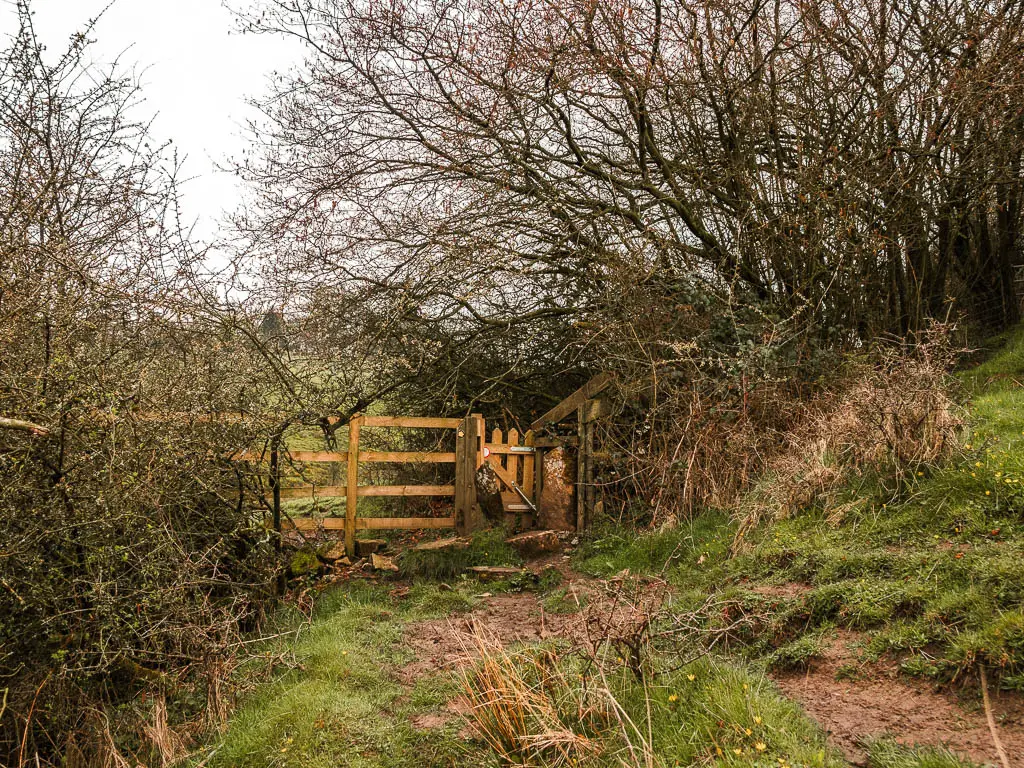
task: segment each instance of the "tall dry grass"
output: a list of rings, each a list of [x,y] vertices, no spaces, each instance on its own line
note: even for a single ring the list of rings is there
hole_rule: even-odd
[[[577,765],[599,752],[602,742],[595,736],[607,730],[609,721],[607,706],[597,691],[574,685],[551,657],[543,652],[512,652],[477,626],[466,640],[469,649],[479,660],[478,664],[465,670],[462,676],[463,689],[467,704],[466,717],[469,726],[506,765],[542,765],[549,766]]]
[[[959,355],[951,326],[935,325],[911,344],[896,344],[832,360],[832,365],[792,366],[793,376],[785,376],[786,367],[735,363],[740,373],[710,370],[694,361],[634,371],[620,386],[618,401],[629,404],[603,426],[599,436],[602,453],[610,458],[601,477],[610,510],[641,498],[655,525],[670,525],[708,508],[732,510],[748,530],[763,519],[793,514],[838,489],[854,473],[873,472],[899,482],[922,465],[940,461],[954,449],[963,418],[950,372]],[[812,383],[805,377],[819,370]]]
[[[649,700],[645,718],[637,722],[615,696],[607,679],[603,659],[589,655],[585,673],[575,674],[577,667],[560,664],[555,652],[533,649],[514,652],[476,628],[468,639],[479,662],[462,673],[463,690],[467,705],[464,716],[471,729],[492,749],[502,764],[512,766],[576,767],[591,764],[618,764],[635,768],[652,768],[660,763],[655,753]],[[639,683],[646,690],[646,678]]]
[[[735,546],[741,546],[744,536],[763,520],[786,518],[816,503],[829,503],[831,523],[836,524],[862,500],[855,499],[836,504],[836,493],[854,477],[869,474],[894,489],[923,468],[943,461],[955,450],[965,415],[954,394],[955,388],[950,372],[959,354],[948,342],[949,335],[936,329],[911,350],[883,350],[870,359],[850,366],[840,386],[806,406],[803,417],[786,434],[780,449],[766,461],[763,477],[754,489],[736,500],[733,507],[741,521]]]

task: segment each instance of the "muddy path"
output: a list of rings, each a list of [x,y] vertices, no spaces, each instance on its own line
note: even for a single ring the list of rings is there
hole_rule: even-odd
[[[907,745],[944,746],[979,763],[999,766],[999,759],[980,701],[962,699],[925,681],[901,677],[895,664],[858,664],[856,646],[863,639],[856,633],[840,631],[832,637],[823,654],[806,672],[773,675],[775,681],[786,696],[798,702],[827,732],[830,740],[855,765],[867,765],[867,755],[863,742],[886,734]],[[992,691],[992,707],[999,737],[1014,766],[1023,765],[1024,755],[1024,699],[1017,695]],[[850,670],[857,671],[851,680]]]
[[[856,633],[838,630],[821,655],[806,671],[771,675],[784,695],[800,704],[828,735],[829,740],[854,766],[867,765],[865,742],[887,734],[905,745],[942,746],[981,764],[999,766],[997,753],[980,702],[960,697],[929,683],[900,676],[894,663],[863,664],[858,661],[857,646],[864,639]],[[401,683],[410,686],[421,676],[456,671],[474,662],[474,649],[466,639],[479,632],[506,647],[540,642],[554,638],[579,639],[586,612],[559,614],[547,612],[537,594],[526,591],[517,593],[483,594],[479,606],[467,614],[410,623],[406,628],[403,641],[416,658],[397,672]],[[993,690],[992,705],[1000,738],[1014,766],[1024,759],[1024,697]],[[599,610],[606,582],[581,576],[571,570],[563,557],[530,563],[534,572],[556,565],[564,576],[563,587],[589,605],[588,611]],[[463,703],[456,699],[442,712],[422,716],[413,724],[421,728],[439,727],[459,716]]]

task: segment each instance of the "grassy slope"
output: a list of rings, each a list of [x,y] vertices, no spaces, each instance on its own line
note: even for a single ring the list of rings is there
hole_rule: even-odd
[[[989,360],[959,377],[970,397],[968,426],[960,455],[953,462],[921,473],[894,498],[870,482],[847,489],[846,500],[860,501],[839,523],[828,523],[830,509],[818,507],[762,528],[749,540],[743,555],[729,559],[727,551],[736,529],[725,515],[709,514],[677,530],[637,536],[620,533],[600,534],[579,552],[577,569],[606,577],[629,567],[633,573],[662,573],[678,588],[678,608],[692,608],[710,592],[737,599],[748,613],[763,618],[742,652],[751,662],[781,667],[799,667],[818,654],[822,638],[837,625],[863,631],[866,639],[862,655],[864,664],[885,655],[898,661],[904,674],[975,686],[977,664],[985,664],[1004,689],[1024,690],[1024,386],[1024,331],[1017,331]],[[877,744],[871,760],[877,766],[938,766],[959,764],[947,754],[908,751],[893,744]],[[805,593],[767,595],[758,587],[796,582],[808,587]]]
[[[861,629],[866,635],[865,659],[884,654],[896,656],[907,674],[950,679],[984,661],[1005,688],[1024,688],[1024,423],[1024,391],[1015,380],[1024,374],[1024,333],[1018,333],[986,363],[961,376],[971,395],[971,426],[959,460],[920,475],[896,498],[880,497],[871,485],[849,490],[864,501],[835,527],[827,522],[829,509],[815,509],[758,530],[744,556],[726,557],[735,528],[725,515],[708,514],[675,530],[639,536],[617,530],[598,531],[577,554],[577,569],[597,576],[662,572],[676,588],[676,605],[687,609],[713,591],[738,598],[749,610],[769,617],[757,634],[747,637],[746,660],[704,660],[661,676],[646,690],[625,673],[609,681],[624,709],[649,737],[660,766],[697,762],[734,766],[837,766],[843,763],[825,747],[823,735],[757,671],[765,664],[800,665],[817,652],[818,637],[836,624]],[[271,642],[267,654],[293,654],[298,666],[273,676],[244,701],[207,765],[288,766],[486,765],[495,759],[482,745],[458,737],[459,723],[426,732],[411,727],[411,716],[441,707],[457,690],[452,678],[426,679],[407,692],[393,674],[409,658],[400,641],[403,622],[470,609],[479,586],[465,581],[454,591],[442,591],[425,581],[399,602],[382,587],[341,587],[321,595],[311,624],[294,639]],[[911,750],[883,741],[871,749],[874,768],[949,768],[961,764],[943,752]],[[805,595],[767,598],[751,590],[756,584],[806,583]],[[613,734],[601,734],[609,749],[591,764],[618,764],[620,745]],[[407,573],[418,578],[451,574],[423,563],[411,563]],[[497,541],[481,545],[485,559],[501,550]],[[552,608],[565,602],[555,587],[546,600]]]
[[[762,530],[750,553],[730,561],[726,568],[733,577],[777,582],[796,581],[811,585],[812,591],[782,607],[777,638],[766,638],[772,645],[786,638],[785,624],[819,627],[833,623],[868,631],[867,657],[888,653],[900,661],[904,672],[947,680],[963,676],[980,662],[987,665],[1005,688],[1024,690],[1024,456],[1024,391],[1016,381],[1024,371],[1024,334],[1018,333],[987,363],[961,376],[971,396],[969,424],[961,455],[954,461],[921,474],[895,498],[870,496],[870,488],[861,490],[863,504],[834,528],[826,522],[828,509],[816,509]]]

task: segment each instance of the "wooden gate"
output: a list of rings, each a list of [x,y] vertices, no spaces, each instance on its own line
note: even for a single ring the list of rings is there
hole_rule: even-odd
[[[504,487],[501,496],[505,512],[520,515],[524,513],[536,514],[541,480],[536,461],[536,450],[534,446],[534,431],[527,431],[521,444],[518,430],[510,429],[505,439],[501,430],[493,429],[489,442],[484,447],[484,458],[492,468]]]
[[[346,551],[352,557],[355,552],[355,535],[357,530],[454,528],[462,534],[475,529],[480,523],[475,512],[475,472],[484,461],[483,418],[478,413],[461,419],[455,418],[368,416],[357,413],[348,423],[348,446],[346,451],[289,451],[287,455],[294,461],[304,463],[329,463],[346,467],[345,485],[322,485],[310,484],[300,487],[281,488],[280,458],[276,449],[269,452],[271,499],[267,500],[272,509],[275,530],[281,531],[281,501],[291,499],[345,498],[346,517],[294,518],[288,526],[300,529],[344,529]],[[363,427],[381,427],[455,430],[455,452],[372,451],[360,449],[360,434]],[[450,463],[455,465],[454,485],[359,485],[359,465],[367,463]],[[454,497],[453,515],[444,517],[358,517],[358,498],[375,496],[404,497]],[[265,457],[244,453],[239,460],[262,461]]]

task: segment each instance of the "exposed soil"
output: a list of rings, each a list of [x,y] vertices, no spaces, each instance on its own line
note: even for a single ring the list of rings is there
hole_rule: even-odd
[[[944,746],[975,761],[998,766],[998,759],[980,702],[958,702],[954,695],[923,683],[912,683],[900,678],[895,664],[858,664],[856,646],[862,637],[856,632],[839,631],[807,672],[775,674],[774,679],[784,694],[796,701],[827,731],[830,740],[854,765],[866,765],[864,741],[887,734],[905,744]],[[554,566],[566,577],[565,586],[578,592],[591,605],[587,612],[567,615],[546,613],[536,595],[528,592],[484,596],[481,605],[469,614],[409,624],[404,639],[417,658],[398,673],[405,685],[423,675],[459,669],[473,662],[472,634],[477,631],[507,646],[552,638],[578,636],[586,617],[602,599],[597,582],[572,573],[563,555],[552,555],[529,564],[535,572]],[[992,691],[992,704],[1003,746],[1011,757],[1024,755],[1024,697]],[[442,727],[458,716],[464,703],[456,698],[443,711],[417,715],[412,724],[418,728]],[[804,594],[807,585],[756,586],[755,591],[770,597],[791,598]],[[853,679],[836,679],[841,669],[847,673],[854,669]]]
[[[418,658],[399,671],[400,678],[407,683],[425,674],[455,669],[472,663],[473,654],[469,638],[475,630],[507,646],[519,643],[531,643],[562,634],[577,617],[545,613],[535,594],[523,592],[493,595],[483,599],[483,604],[470,613],[447,619],[438,619],[412,623],[406,629],[405,642]]]
[[[802,704],[806,711],[826,729],[832,742],[856,765],[866,764],[866,753],[861,745],[863,740],[887,734],[904,744],[945,746],[976,761],[998,765],[998,757],[980,703],[970,709],[958,704],[951,695],[934,689],[925,683],[911,684],[897,677],[895,667],[863,666],[858,668],[858,679],[835,679],[840,667],[856,662],[856,652],[850,647],[859,639],[856,633],[838,632],[822,657],[805,673],[776,675],[775,679],[784,694]],[[1024,700],[1017,696],[992,692],[992,705],[1003,746],[1011,757],[1024,755]]]
[[[410,685],[420,676],[455,670],[473,663],[474,653],[470,638],[475,630],[505,646],[535,642],[566,633],[571,625],[578,626],[579,616],[546,613],[535,593],[522,592],[491,595],[483,598],[482,604],[472,612],[447,619],[437,619],[412,623],[407,626],[404,637],[406,645],[417,658],[397,672],[402,684]],[[444,710],[425,713],[412,718],[411,723],[416,729],[427,729],[442,727],[464,714],[468,704],[461,696],[448,703]],[[561,572],[566,573],[565,557],[554,555],[530,564],[532,570],[538,572],[546,567],[558,567]],[[464,737],[470,737],[468,726],[461,732]],[[579,588],[584,589],[584,580],[580,580]]]

